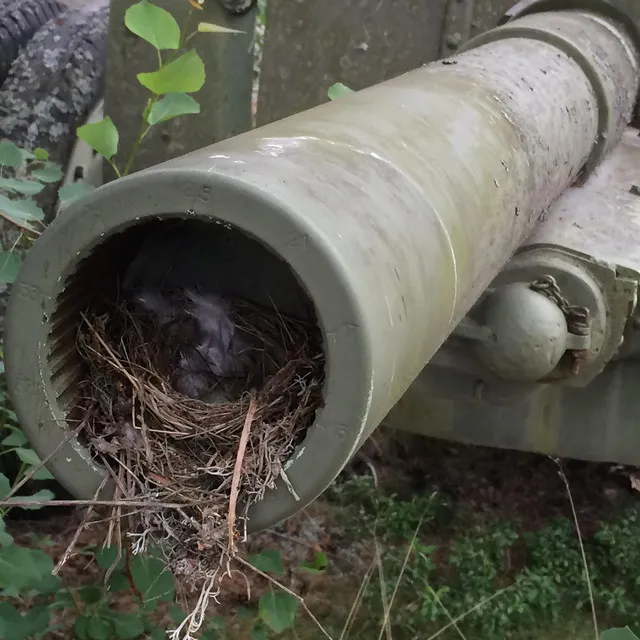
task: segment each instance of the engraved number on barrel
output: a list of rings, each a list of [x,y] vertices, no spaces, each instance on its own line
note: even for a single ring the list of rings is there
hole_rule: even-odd
[[[204,203],[209,201],[212,189],[210,185],[203,185],[192,182],[188,182],[183,185],[182,191],[183,195],[189,198],[197,199]]]

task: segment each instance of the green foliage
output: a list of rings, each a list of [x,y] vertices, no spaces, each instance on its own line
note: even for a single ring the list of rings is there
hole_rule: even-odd
[[[268,573],[280,576],[284,574],[284,567],[281,555],[279,551],[272,549],[266,549],[257,554],[248,556],[247,561],[259,570]]]
[[[10,251],[0,250],[0,283],[4,284],[9,283],[13,283],[17,277],[22,264],[20,257],[14,252]]]
[[[164,9],[156,6],[146,0],[142,0],[128,8],[125,13],[125,26],[133,33],[159,50],[174,50],[179,48],[181,38],[179,25],[170,13]]]
[[[175,596],[173,575],[168,571],[162,559],[150,554],[133,555],[130,565],[131,576],[134,583],[141,596],[145,608],[150,611],[154,611],[161,602],[171,602]]]
[[[35,180],[30,180],[26,179],[22,180],[11,178],[0,178],[0,188],[13,193],[30,196],[36,195],[41,192],[45,185],[40,182]]]
[[[47,161],[49,158],[49,152],[41,148],[35,148],[33,151],[33,157],[37,160],[43,161]]]
[[[9,494],[11,490],[11,484],[9,480],[6,475],[0,473],[0,500],[4,500]]]
[[[58,165],[50,163],[41,168],[35,169],[30,173],[32,177],[44,183],[56,183],[63,179],[63,175],[62,171]]]
[[[78,128],[77,133],[78,137],[85,142],[100,155],[109,161],[115,156],[118,150],[119,138],[118,130],[109,116],[106,116],[103,120],[93,123],[86,124]]]
[[[289,594],[283,591],[269,591],[262,596],[259,605],[259,615],[264,624],[276,633],[280,633],[294,624],[298,606],[298,600]]]
[[[227,33],[234,34],[244,33],[243,31],[230,28],[211,23],[205,22],[200,22],[197,27],[197,31],[201,33]]]
[[[251,640],[267,640],[268,636],[268,627],[259,620],[254,626],[251,632],[250,636]]]
[[[330,100],[335,100],[343,96],[353,92],[353,90],[347,86],[340,82],[339,82],[332,85],[328,90],[327,94]]]
[[[629,627],[622,628],[618,628],[610,629],[601,634],[601,640],[639,640],[637,636],[633,633]]]
[[[36,204],[33,200],[27,199],[10,199],[0,193],[0,215],[20,229],[35,230],[33,223],[44,219],[44,213]]]
[[[328,560],[326,554],[322,552],[316,552],[313,561],[306,561],[302,563],[300,569],[305,572],[315,574],[321,574],[326,572],[328,565]]]
[[[431,526],[441,526],[450,516],[450,507],[445,497],[439,494],[427,495],[414,495],[408,500],[401,499],[397,495],[380,492],[376,489],[372,476],[357,476],[343,483],[332,485],[325,494],[328,499],[339,506],[348,507],[347,516],[342,523],[348,535],[362,538],[375,534],[382,541],[405,541],[411,538],[418,527],[427,528]]]
[[[125,165],[116,162],[119,145],[118,129],[108,116],[98,123],[88,124],[78,129],[78,136],[109,162],[117,177],[129,174],[140,145],[150,128],[179,116],[200,113],[200,107],[196,100],[187,94],[198,92],[204,84],[206,77],[204,64],[196,50],[187,48],[188,43],[199,33],[241,33],[236,30],[201,21],[193,32],[187,33],[189,24],[182,30],[172,15],[167,11],[146,0],[141,0],[127,9],[125,13],[125,25],[128,30],[155,48],[157,52],[158,66],[156,70],[137,73],[137,79],[149,92],[147,103],[143,110],[140,131],[129,152]],[[172,52],[168,59],[163,60],[162,51]],[[192,1],[191,5],[199,8],[199,4]]]
[[[40,549],[33,549],[13,546],[0,547],[0,588],[3,592],[12,591],[49,589],[53,585],[57,584],[57,578],[52,575],[53,565],[50,556]]]
[[[169,93],[153,105],[147,116],[147,124],[152,125],[161,123],[181,115],[192,114],[196,114],[200,112],[200,105],[195,99],[185,93]]]
[[[451,506],[441,496],[404,499],[378,491],[370,479],[360,477],[335,485],[329,490],[328,497],[345,511],[344,526],[349,536],[358,540],[367,539],[375,532],[380,546],[387,602],[398,584],[394,607],[398,612],[392,621],[396,637],[418,637],[427,628],[437,629],[450,623],[450,617],[464,616],[459,625],[466,637],[479,637],[488,640],[506,637],[515,630],[536,632],[547,625],[562,624],[569,612],[576,611],[588,617],[591,605],[585,571],[574,524],[570,519],[561,518],[532,533],[521,534],[517,525],[506,522],[473,528],[451,520]],[[603,522],[597,532],[585,541],[591,584],[599,616],[603,619],[631,623],[631,630],[640,620],[640,579],[636,568],[640,565],[640,506],[633,506]],[[364,592],[364,601],[370,612],[361,623],[358,637],[378,637],[383,586],[372,579]],[[448,541],[443,549],[428,543],[433,533]],[[419,524],[421,533],[408,554],[408,545]]]
[[[58,198],[61,203],[67,203],[67,204],[92,192],[94,188],[90,185],[82,181],[78,181],[61,187],[58,192]]]
[[[0,167],[5,168],[19,169],[23,165],[24,159],[20,149],[14,143],[4,140],[0,142]]]
[[[138,80],[143,86],[156,95],[160,95],[172,93],[190,93],[200,91],[205,81],[205,72],[204,63],[196,51],[192,50],[185,53],[175,60],[153,72],[141,73],[137,75]]]

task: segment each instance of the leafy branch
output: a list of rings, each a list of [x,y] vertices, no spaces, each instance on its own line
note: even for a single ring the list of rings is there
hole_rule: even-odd
[[[196,49],[186,47],[198,33],[242,33],[236,30],[206,22],[198,22],[196,30],[189,32],[189,24],[195,11],[202,10],[202,1],[189,0],[190,7],[185,26],[181,29],[174,17],[166,10],[153,4],[147,0],[142,0],[127,9],[125,13],[125,25],[128,30],[155,48],[157,55],[158,68],[154,71],[137,73],[137,80],[149,93],[142,115],[139,131],[126,156],[126,160],[117,161],[116,157],[119,150],[119,134],[116,126],[109,116],[98,122],[87,124],[78,129],[78,136],[107,161],[118,178],[129,175],[141,144],[153,126],[180,116],[200,113],[200,105],[191,94],[197,93],[203,87],[206,77],[205,66]]]

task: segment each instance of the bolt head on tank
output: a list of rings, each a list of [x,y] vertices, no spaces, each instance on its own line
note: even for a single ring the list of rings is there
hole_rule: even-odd
[[[481,321],[491,332],[491,338],[476,344],[476,354],[484,364],[495,373],[506,379],[534,382],[544,378],[555,369],[567,348],[568,329],[564,315],[558,306],[546,296],[534,291],[525,283],[513,283],[501,287],[491,294],[484,302],[480,311],[482,315]]]

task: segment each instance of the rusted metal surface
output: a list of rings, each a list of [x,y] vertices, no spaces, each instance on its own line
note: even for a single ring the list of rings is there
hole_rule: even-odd
[[[640,164],[640,140],[637,129],[627,129],[622,140],[609,157],[583,186],[570,189],[559,198],[554,207],[535,228],[523,247],[549,246],[556,245],[578,253],[590,256],[599,261],[624,267],[640,273],[640,197],[633,190],[638,181],[638,168]]]
[[[581,176],[581,180],[585,179],[618,142],[632,116],[638,89],[638,76],[640,61],[632,36],[618,22],[590,12],[558,11],[551,13],[533,13],[473,39],[467,46],[469,48],[502,38],[530,38],[552,43],[579,64],[583,72],[589,77],[598,100],[598,113],[599,125],[597,142]],[[592,22],[588,39],[584,37],[584,20]],[[554,16],[553,24],[549,20],[550,15]]]
[[[504,14],[513,4],[513,0],[448,0],[446,9],[446,13],[442,31],[440,55],[444,57],[451,55],[458,51],[469,39],[496,26]]]

